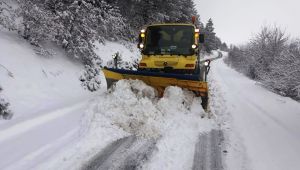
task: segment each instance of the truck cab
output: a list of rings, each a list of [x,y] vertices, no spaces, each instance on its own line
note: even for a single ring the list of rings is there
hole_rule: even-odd
[[[161,71],[165,72],[178,73],[193,73],[197,70],[199,59],[199,45],[203,38],[199,31],[194,24],[157,24],[153,25],[149,25],[146,28],[141,30],[139,37],[139,42],[138,47],[141,49],[142,59],[139,64],[139,70]]]

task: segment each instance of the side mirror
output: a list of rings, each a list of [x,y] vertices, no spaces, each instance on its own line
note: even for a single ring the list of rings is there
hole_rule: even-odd
[[[199,41],[200,43],[204,43],[205,41],[205,35],[204,34],[200,34],[199,37]]]
[[[207,68],[208,67],[210,66],[211,60],[207,59],[208,60],[205,60],[204,64]]]
[[[211,60],[207,59],[209,60],[205,60],[204,64],[205,68],[205,81],[207,81],[207,76],[210,70],[210,66]]]

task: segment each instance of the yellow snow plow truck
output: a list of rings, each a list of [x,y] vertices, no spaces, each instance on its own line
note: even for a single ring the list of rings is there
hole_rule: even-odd
[[[176,86],[193,91],[197,96],[201,96],[202,100],[202,105],[204,109],[207,109],[208,101],[208,86],[206,81],[210,66],[210,60],[200,62],[200,51],[201,45],[204,41],[204,35],[200,33],[200,29],[196,27],[194,23],[195,19],[194,18],[192,24],[175,23],[173,24],[157,24],[148,26],[140,31],[138,47],[140,49],[142,56],[138,69],[134,71],[114,68],[104,68],[103,70],[107,83],[108,89],[115,82],[122,79],[138,79],[155,88],[156,88],[160,95],[162,96],[165,88],[169,86]]]

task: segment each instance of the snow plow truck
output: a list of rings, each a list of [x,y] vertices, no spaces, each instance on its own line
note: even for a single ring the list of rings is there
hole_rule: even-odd
[[[104,73],[107,83],[107,87],[109,88],[117,81],[123,79],[135,79],[140,80],[156,89],[161,97],[162,96],[165,88],[169,86],[176,86],[193,91],[198,97],[200,96],[202,100],[202,106],[206,111],[208,103],[208,91],[207,76],[210,66],[210,61],[208,60],[200,62],[200,53],[201,45],[204,41],[204,35],[200,33],[200,29],[195,26],[195,17],[190,24],[182,23],[176,23],[156,24],[147,26],[146,28],[141,30],[138,39],[138,48],[140,49],[142,57],[137,70],[127,70],[115,68],[107,68],[101,69]]]

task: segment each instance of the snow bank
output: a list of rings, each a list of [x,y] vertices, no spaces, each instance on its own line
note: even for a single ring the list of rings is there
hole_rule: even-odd
[[[11,110],[15,113],[13,119],[22,118],[35,115],[41,112],[45,112],[50,108],[57,108],[72,103],[80,101],[80,95],[82,98],[86,98],[91,95],[81,87],[80,82],[78,78],[83,67],[78,63],[67,58],[63,51],[54,47],[52,49],[56,54],[50,57],[40,56],[36,54],[34,47],[14,33],[10,32],[0,31],[0,83],[3,88],[3,92],[2,92],[11,103]]]
[[[0,120],[0,142],[1,146],[0,155],[0,169],[29,169],[64,147],[65,143],[69,143],[78,132],[79,126],[79,121],[85,109],[89,99],[94,96],[90,93],[82,88],[79,79],[82,68],[81,64],[68,58],[62,50],[55,47],[49,47],[56,53],[52,56],[41,56],[36,54],[35,48],[22,38],[15,33],[0,30],[0,84],[3,88],[2,94],[12,105],[8,108],[13,111],[14,115],[12,119],[7,121]]]

